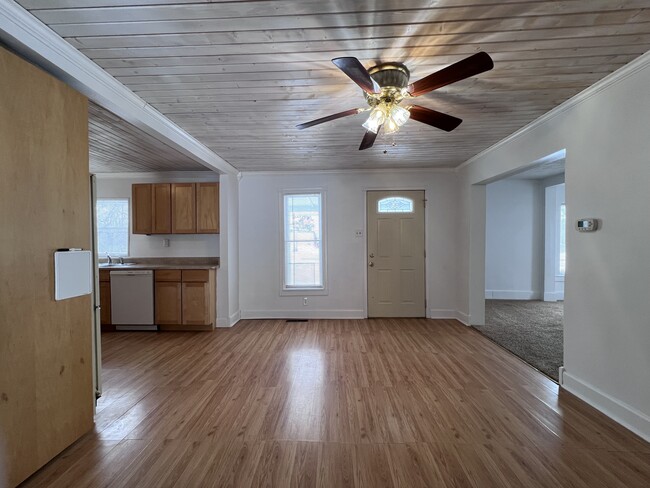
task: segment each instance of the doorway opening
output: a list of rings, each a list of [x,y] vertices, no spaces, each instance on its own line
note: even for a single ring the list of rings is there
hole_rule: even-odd
[[[565,239],[566,231],[566,217],[564,174],[564,158],[552,163],[540,165],[528,170],[491,183],[486,186],[485,315],[484,325],[474,325],[478,330],[556,381],[559,379],[559,369],[563,364],[564,275],[566,267]]]
[[[426,317],[425,282],[425,194],[423,190],[400,191],[383,190],[379,191],[367,191],[367,295],[368,317]]]

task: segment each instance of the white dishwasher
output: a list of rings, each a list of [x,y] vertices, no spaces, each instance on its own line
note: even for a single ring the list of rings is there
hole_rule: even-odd
[[[154,289],[153,270],[120,270],[110,272],[111,298],[111,319],[117,330],[158,330],[154,322]]]

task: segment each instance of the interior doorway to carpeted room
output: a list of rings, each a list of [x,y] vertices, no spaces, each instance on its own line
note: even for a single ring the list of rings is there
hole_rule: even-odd
[[[564,172],[564,159],[542,164],[486,185],[485,296],[485,324],[474,326],[482,333],[558,382],[560,368],[563,364],[564,283],[566,268],[566,254],[565,249],[566,221]]]

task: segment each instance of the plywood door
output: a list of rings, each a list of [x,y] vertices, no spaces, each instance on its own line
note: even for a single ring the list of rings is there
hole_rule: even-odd
[[[425,262],[424,191],[368,191],[367,196],[367,236],[368,317],[425,317]],[[391,211],[386,212],[378,210],[379,202],[382,202],[382,207]],[[404,199],[391,202],[384,200],[389,198]]]
[[[197,219],[197,233],[219,233],[219,183],[196,183],[196,203],[197,207],[196,211]]]
[[[196,233],[196,185],[193,183],[171,183],[172,212],[172,233]]]
[[[0,270],[0,452],[0,486],[15,486],[92,428],[94,395],[92,361],[92,337],[93,315],[91,294],[60,301],[54,301],[53,251],[58,248],[91,248],[91,216],[89,183],[88,112],[87,99],[63,83],[0,47]]]
[[[171,217],[171,185],[167,183],[152,184],[152,234],[169,234],[172,232]]]
[[[155,282],[155,322],[157,325],[178,324],[182,324],[182,289],[180,281],[176,282],[167,281],[159,282]]]
[[[152,234],[152,184],[134,184],[132,187],[132,217],[133,222],[132,227],[133,234]]]

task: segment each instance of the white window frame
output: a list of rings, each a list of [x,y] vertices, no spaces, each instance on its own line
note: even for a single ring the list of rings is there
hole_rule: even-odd
[[[293,296],[298,295],[303,296],[328,295],[327,250],[327,230],[326,191],[320,187],[315,189],[282,190],[279,195],[279,219],[280,227],[279,232],[280,244],[280,296]],[[285,235],[285,196],[292,195],[307,195],[309,194],[319,194],[321,199],[321,254],[322,286],[316,287],[304,287],[286,286],[285,279],[286,266]]]
[[[132,226],[131,199],[127,197],[96,197],[96,206],[100,201],[117,200],[122,201],[127,200],[128,214],[127,239],[127,254],[111,254],[111,257],[126,257],[130,256],[130,249]],[[99,253],[99,222],[96,214],[94,218],[97,228],[97,256],[103,258],[107,257],[108,253]]]

